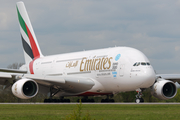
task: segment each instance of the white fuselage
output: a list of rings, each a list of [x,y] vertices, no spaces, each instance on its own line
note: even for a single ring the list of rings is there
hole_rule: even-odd
[[[135,49],[127,47],[116,47],[112,48],[94,50],[78,52],[64,54],[49,56],[47,56],[34,60],[32,68],[35,75],[43,75],[43,76],[47,75],[62,76],[64,77],[69,76],[74,77],[72,76],[91,78],[95,84],[92,89],[86,92],[88,94],[103,94],[114,93],[124,91],[134,91],[139,88],[147,88],[153,85],[155,81],[155,74],[153,68],[149,63],[149,61],[145,55],[141,52]],[[85,95],[85,93],[77,93],[81,95]],[[66,93],[70,95],[72,93]],[[134,65],[136,63],[139,65]]]

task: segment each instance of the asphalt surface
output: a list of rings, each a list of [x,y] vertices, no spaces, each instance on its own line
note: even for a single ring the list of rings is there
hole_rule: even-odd
[[[138,104],[147,105],[158,105],[156,104],[162,105],[160,104],[164,105],[163,104],[167,105],[167,104],[171,105],[175,104],[173,105],[179,104],[180,104],[180,103],[81,103],[84,104],[116,104],[129,105],[140,105]],[[1,104],[79,104],[77,103],[0,103]]]

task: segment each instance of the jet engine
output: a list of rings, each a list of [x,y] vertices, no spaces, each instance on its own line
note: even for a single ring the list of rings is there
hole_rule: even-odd
[[[155,83],[154,84],[151,88],[151,93],[154,97],[164,100],[170,99],[174,97],[176,95],[177,91],[176,85],[171,81],[159,78],[157,82]]]
[[[28,99],[32,98],[37,95],[39,87],[38,89],[38,84],[33,80],[24,78],[22,79],[21,79],[14,83],[12,87],[12,93],[17,97],[23,99]]]

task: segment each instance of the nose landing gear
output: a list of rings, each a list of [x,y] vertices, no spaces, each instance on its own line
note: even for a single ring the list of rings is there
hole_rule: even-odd
[[[136,91],[138,94],[136,96],[135,102],[138,103],[143,103],[144,101],[145,100],[141,97],[143,96],[142,91],[141,89],[137,89]]]

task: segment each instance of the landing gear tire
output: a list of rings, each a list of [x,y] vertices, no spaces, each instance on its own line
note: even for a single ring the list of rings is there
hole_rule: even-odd
[[[50,89],[50,95],[49,99],[44,99],[44,103],[70,103],[70,99],[64,99],[64,96],[61,96],[60,99],[52,99],[55,95],[61,91],[61,90],[62,89],[57,86],[51,86]]]
[[[144,101],[144,99],[142,98],[136,98],[135,101],[137,103],[143,103]]]
[[[144,101],[144,99],[142,98],[140,98],[140,102],[143,103]]]
[[[136,103],[140,103],[140,98],[136,98],[135,101]]]
[[[70,103],[70,99],[44,99],[44,103]]]
[[[51,102],[50,99],[44,99],[44,103],[48,103]]]
[[[107,98],[106,99],[102,99],[101,102],[102,103],[114,103],[115,102],[114,99],[110,99],[114,96],[112,95],[107,95]]]

